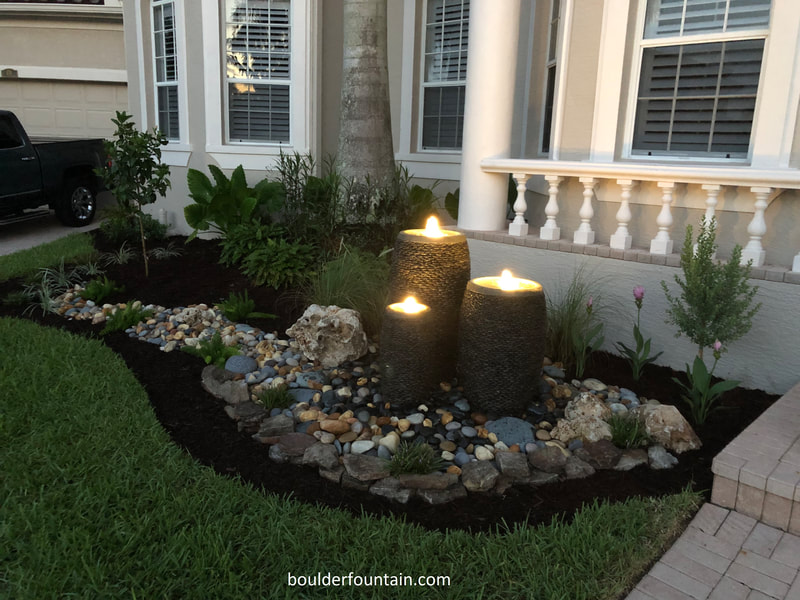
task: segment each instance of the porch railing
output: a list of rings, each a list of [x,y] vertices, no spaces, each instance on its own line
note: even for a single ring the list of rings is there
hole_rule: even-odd
[[[610,249],[627,250],[631,248],[633,237],[630,232],[632,191],[640,182],[654,182],[659,190],[661,207],[656,219],[657,232],[650,242],[650,254],[667,255],[673,253],[672,227],[673,223],[673,201],[676,185],[700,186],[704,199],[705,218],[715,217],[720,196],[729,187],[744,188],[753,194],[752,206],[736,208],[736,212],[753,213],[747,228],[748,241],[743,245],[742,262],[752,260],[753,267],[760,267],[766,263],[766,252],[761,242],[767,232],[765,213],[770,203],[785,190],[800,189],[800,169],[755,169],[745,166],[737,168],[709,166],[671,166],[635,163],[608,163],[498,158],[486,158],[480,162],[484,172],[511,174],[517,185],[517,197],[513,207],[515,215],[508,232],[512,236],[528,235],[528,227],[524,217],[527,207],[525,195],[529,178],[542,175],[547,184],[547,201],[544,211],[544,223],[538,231],[540,240],[558,240],[562,238],[559,216],[562,210],[575,210],[560,192],[561,183],[571,178],[578,180],[583,187],[578,215],[581,223],[572,233],[572,243],[580,245],[593,244],[595,239],[593,198],[596,184],[603,180],[610,180],[619,186],[619,205],[616,215],[616,230],[609,236]],[[780,265],[800,273],[800,236],[787,241],[796,245],[790,252],[799,251],[790,265]],[[797,226],[792,230],[800,232],[800,209],[797,210]]]

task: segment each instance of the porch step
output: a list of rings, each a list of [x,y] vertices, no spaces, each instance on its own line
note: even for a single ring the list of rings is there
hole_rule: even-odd
[[[719,506],[735,510],[773,527],[795,534],[800,534],[800,383],[776,402],[715,457],[712,466],[714,477],[711,502]]]

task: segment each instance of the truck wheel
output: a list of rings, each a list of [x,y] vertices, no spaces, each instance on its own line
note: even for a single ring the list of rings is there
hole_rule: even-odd
[[[78,177],[68,180],[64,186],[61,198],[56,208],[57,215],[62,222],[69,226],[78,227],[88,225],[94,219],[97,203],[96,194],[92,184],[87,177]]]

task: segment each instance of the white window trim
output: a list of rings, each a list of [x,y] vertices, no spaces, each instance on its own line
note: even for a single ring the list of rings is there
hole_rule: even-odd
[[[218,0],[201,0],[203,47],[206,142],[205,150],[223,169],[232,169],[241,164],[247,170],[262,170],[275,164],[281,152],[294,152],[315,154],[318,145],[316,132],[318,103],[314,101],[317,92],[318,18],[318,0],[292,0],[291,17],[292,28],[290,70],[292,74],[290,87],[291,109],[289,143],[225,142],[227,124],[225,92],[223,25],[220,14],[221,8]]]
[[[556,103],[558,99],[558,93],[561,68],[561,62],[565,53],[562,47],[562,40],[565,35],[563,17],[562,15],[565,11],[567,0],[562,0],[559,6],[558,24],[556,29],[555,56],[552,60],[546,54],[543,83],[543,88],[541,96],[542,105],[539,122],[539,134],[536,143],[536,155],[543,158],[549,157],[553,151],[555,129]],[[555,68],[555,76],[553,96],[553,105],[551,109],[549,151],[545,153],[542,149],[544,141],[544,124],[546,119],[547,85],[548,76],[551,66]],[[552,33],[553,5],[556,0],[550,0],[547,24],[548,31],[547,48],[548,54]],[[533,58],[533,42],[534,34],[530,33],[531,46],[529,50],[529,62]],[[534,32],[534,23],[532,17],[530,31]],[[530,89],[530,81],[527,88]]]
[[[566,82],[570,64],[570,55],[569,51],[574,8],[574,0],[562,0],[561,9],[560,38],[557,49],[557,75],[554,93],[553,118],[551,123],[550,160],[559,160],[563,133],[563,123],[566,100],[566,94],[561,93],[566,87]],[[541,142],[538,147],[541,148]]]
[[[176,60],[180,138],[176,140],[169,140],[166,146],[162,150],[162,161],[169,166],[187,166],[193,149],[189,139],[188,102],[187,78],[186,23],[184,7],[184,0],[171,0],[173,4],[175,27]],[[151,52],[151,66],[153,70],[154,108],[153,125],[158,127],[158,108],[154,40],[153,21],[153,0],[148,0],[150,15],[150,29],[148,33],[149,45]],[[143,99],[142,106],[147,107],[146,86],[141,84]],[[146,108],[143,112],[143,122],[148,123]]]
[[[424,63],[424,55],[421,44],[422,40],[415,35],[418,16],[425,14],[424,0],[404,0],[403,13],[404,17],[403,26],[400,117],[399,152],[394,156],[396,160],[402,162],[413,176],[421,178],[459,181],[461,172],[461,151],[421,149],[421,103],[416,126],[417,134],[416,139],[412,141],[412,132],[415,128],[414,118],[415,106],[414,99],[416,87],[419,92],[418,102],[422,101],[422,67],[416,59],[418,47],[420,51],[419,55]],[[418,80],[414,75],[416,70],[420,76]],[[422,2],[422,12],[418,11]],[[424,19],[420,26],[424,29]]]
[[[695,156],[643,155],[631,152],[643,48],[650,42],[644,39],[646,0],[639,0],[633,56],[628,92],[628,99],[623,118],[623,138],[620,156],[623,160],[660,163],[748,164],[756,168],[788,168],[800,96],[800,41],[800,1],[773,0],[769,26],[762,62],[762,69],[751,133],[751,140],[747,158],[724,158]],[[619,118],[610,101],[600,113],[596,100],[591,155],[593,161],[604,157],[613,159],[616,151],[615,139]],[[613,77],[598,77],[595,99],[607,99],[621,92]],[[606,22],[604,15],[604,36],[613,39],[625,39],[627,20],[613,18]],[[601,44],[599,62],[622,69],[615,43]],[[720,39],[740,39],[753,37],[749,30],[745,37],[741,33],[719,34]],[[704,34],[703,41],[717,36]],[[624,0],[611,0],[624,4]]]

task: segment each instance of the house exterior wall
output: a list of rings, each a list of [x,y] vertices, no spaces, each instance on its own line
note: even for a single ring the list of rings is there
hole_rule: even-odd
[[[31,135],[66,137],[109,137],[114,129],[111,120],[117,110],[123,110],[127,107],[126,67],[121,6],[113,0],[102,6],[35,5],[11,2],[0,4],[0,71],[6,71],[0,78],[0,106],[15,112]]]

